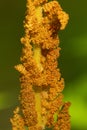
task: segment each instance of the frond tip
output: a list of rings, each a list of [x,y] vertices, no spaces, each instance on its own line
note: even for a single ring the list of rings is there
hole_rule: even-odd
[[[21,87],[19,101],[20,99],[20,109],[18,108],[14,111],[14,115],[11,119],[12,126],[12,130],[25,130],[26,128],[29,130],[43,130],[46,128],[53,128],[53,130],[70,130],[70,116],[68,110],[70,105],[69,101],[68,103],[63,102],[63,96],[62,92],[64,88],[64,80],[61,76],[60,70],[58,67],[58,61],[60,48],[59,45],[59,39],[58,34],[59,30],[60,30],[64,29],[67,23],[69,18],[68,14],[63,11],[59,3],[55,0],[50,1],[46,0],[27,0],[27,14],[24,22],[25,34],[23,38],[21,38],[21,43],[23,44],[22,55],[20,59],[22,63],[14,67],[20,72],[20,79]]]

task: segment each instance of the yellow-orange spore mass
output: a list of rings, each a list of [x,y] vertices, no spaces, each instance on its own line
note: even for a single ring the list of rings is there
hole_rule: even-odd
[[[58,64],[59,53],[60,49],[59,44],[59,39],[58,34],[59,30],[60,30],[64,29],[67,23],[69,18],[68,14],[63,11],[59,3],[55,0],[50,1],[46,0],[27,0],[27,10],[25,20],[24,22],[25,34],[23,38],[21,38],[21,43],[23,44],[21,60],[21,64],[20,64],[14,67],[20,72],[20,79],[21,87],[19,101],[20,99],[20,111],[18,110],[19,113],[15,112],[14,111],[14,116],[11,120],[13,130],[25,130],[26,128],[29,130],[44,130],[45,128],[46,127],[51,128],[51,127],[55,130],[70,130],[70,117],[68,111],[70,104],[71,103],[67,103],[63,102],[63,96],[62,92],[64,88],[64,80],[61,76],[60,70]],[[56,113],[56,120],[54,119],[55,115]]]

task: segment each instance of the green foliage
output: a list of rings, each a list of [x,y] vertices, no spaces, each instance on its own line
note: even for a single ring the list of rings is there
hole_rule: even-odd
[[[55,113],[54,116],[54,122],[57,122],[58,118],[58,113]]]
[[[46,127],[45,130],[53,130],[53,128],[50,128]]]

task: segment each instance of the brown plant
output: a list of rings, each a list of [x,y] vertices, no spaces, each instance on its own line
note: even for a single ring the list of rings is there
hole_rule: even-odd
[[[70,116],[68,112],[69,107],[71,103],[65,103],[63,100],[63,96],[62,92],[64,88],[64,82],[63,78],[61,78],[60,70],[58,67],[58,61],[60,48],[59,45],[59,39],[58,34],[59,30],[63,30],[65,27],[68,21],[69,17],[62,9],[58,2],[55,0],[50,1],[46,0],[27,0],[27,8],[25,20],[24,22],[25,34],[23,38],[21,38],[21,43],[23,44],[22,55],[20,59],[22,63],[14,67],[20,72],[20,79],[21,85],[20,96],[19,101],[20,99],[20,107],[17,107],[15,111],[14,110],[14,115],[11,119],[12,126],[12,130],[25,130],[26,128],[29,130],[42,130],[46,128],[46,127],[51,128],[51,127],[55,130],[70,130]]]

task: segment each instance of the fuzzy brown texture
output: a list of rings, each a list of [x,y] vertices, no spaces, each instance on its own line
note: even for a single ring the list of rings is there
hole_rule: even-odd
[[[12,130],[25,130],[26,128],[29,130],[42,130],[46,128],[44,127],[49,127],[49,128],[53,127],[53,130],[70,130],[70,116],[68,110],[70,105],[69,101],[68,103],[63,102],[63,96],[62,92],[64,88],[64,80],[61,76],[60,70],[58,67],[58,61],[60,48],[59,46],[59,42],[58,31],[64,29],[69,19],[68,14],[65,13],[62,9],[58,2],[55,0],[48,2],[48,0],[27,0],[27,10],[25,19],[24,24],[25,31],[25,35],[21,40],[22,45],[23,43],[22,55],[20,59],[22,63],[14,67],[20,72],[20,79],[21,87],[19,101],[20,99],[20,111],[19,113],[19,108],[15,109],[14,116],[11,120],[12,126]],[[56,117],[54,117],[55,113]]]

